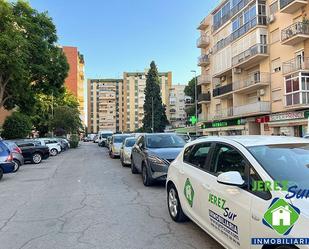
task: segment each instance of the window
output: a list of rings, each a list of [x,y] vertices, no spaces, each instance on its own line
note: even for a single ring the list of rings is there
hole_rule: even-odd
[[[278,1],[276,1],[270,4],[270,15],[275,14],[278,10]]]
[[[300,97],[299,78],[300,78],[297,74],[295,78],[295,76],[292,78],[291,76],[287,76],[285,79],[285,85],[286,101],[286,105],[288,106],[293,105],[300,104]]]
[[[232,147],[227,145],[219,144],[216,147],[214,155],[212,159],[210,170],[213,173],[217,176],[223,173],[232,171],[236,171],[240,173],[244,180],[245,178],[246,180],[245,174],[246,162],[242,155],[235,149]]]
[[[271,32],[270,33],[270,42],[271,44],[276,42],[280,41],[280,34],[279,29],[280,28],[276,29]]]
[[[197,144],[194,146],[190,147],[185,150],[184,156],[184,160],[185,162],[198,167],[201,168],[205,168],[205,166],[210,148],[211,148],[211,143],[200,143],[202,144]]]
[[[248,187],[250,192],[259,197],[266,200],[270,200],[271,198],[272,197],[270,192],[268,191],[253,191],[254,187],[254,182],[262,182],[262,179],[258,174],[253,167],[250,167],[249,172],[249,182]]]
[[[281,62],[280,58],[276,58],[278,59],[272,60],[271,65],[272,74],[273,73],[280,72],[281,70]]]

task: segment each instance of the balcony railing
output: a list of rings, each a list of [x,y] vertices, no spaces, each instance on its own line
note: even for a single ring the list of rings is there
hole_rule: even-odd
[[[215,52],[225,47],[241,36],[248,32],[251,29],[257,26],[258,25],[267,25],[267,17],[263,15],[258,15],[242,26],[236,30],[231,34],[225,38],[217,42],[217,43],[214,47],[214,52]]]
[[[207,102],[211,101],[211,94],[209,93],[201,93],[203,94],[199,94],[198,97],[198,102]]]
[[[250,2],[253,0],[241,0],[240,2],[231,9],[231,17],[238,13],[241,10]]]
[[[209,114],[208,118],[210,119],[208,120],[219,120],[225,118],[234,116],[233,115],[233,107],[229,107],[229,108],[216,111],[217,112],[213,114]]]
[[[206,75],[202,75],[198,76],[197,82],[198,80],[198,85],[207,84],[211,83],[211,76],[207,74]]]
[[[213,90],[213,97],[219,96],[233,91],[233,84],[231,83],[220,87],[218,87],[214,89]]]
[[[268,54],[268,48],[266,44],[256,44],[245,51],[232,58],[232,65],[235,66],[250,59],[251,58],[259,54]]]
[[[219,22],[213,24],[212,31],[215,32],[217,30],[231,18],[231,12],[229,12],[223,16],[220,20]]]
[[[202,35],[197,39],[197,47],[199,48],[203,48],[207,47],[210,43],[210,39],[209,35],[204,35],[206,34]]]
[[[233,89],[234,91],[250,87],[258,84],[269,85],[270,81],[270,73],[269,73],[260,72],[256,73],[248,75],[248,77],[243,80],[234,82],[233,85]]]
[[[209,55],[203,55],[199,57],[198,60],[198,66],[205,66],[209,64],[210,62],[210,60]]]
[[[301,70],[309,70],[309,58],[305,58],[299,57],[300,58],[295,58],[289,61],[283,63],[282,68],[283,66],[283,74],[287,74],[295,72]]]
[[[282,30],[281,35],[281,41],[283,42],[299,35],[309,35],[309,23],[301,22],[297,22]]]
[[[236,107],[233,107],[233,115],[235,116],[251,114],[262,113],[266,113],[270,112],[270,102],[266,101],[264,102],[257,102],[244,105]]]

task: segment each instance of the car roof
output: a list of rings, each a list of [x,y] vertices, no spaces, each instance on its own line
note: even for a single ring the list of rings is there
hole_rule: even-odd
[[[124,136],[127,137],[133,137],[133,135],[131,134],[115,134],[112,136],[117,137],[115,136],[120,137]]]
[[[199,143],[204,141],[207,142],[211,141],[224,142],[228,142],[233,141],[238,143],[244,146],[244,147],[259,146],[265,145],[286,144],[309,143],[309,140],[307,139],[295,137],[285,136],[272,136],[252,135],[246,135],[242,136],[212,136],[201,138],[190,143],[190,144],[194,144]]]

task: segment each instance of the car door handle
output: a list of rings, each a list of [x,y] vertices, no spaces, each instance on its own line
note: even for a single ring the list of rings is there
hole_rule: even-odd
[[[252,219],[256,221],[260,221],[260,217],[258,215],[254,214],[252,214]]]
[[[186,173],[182,170],[179,170],[179,172],[182,176],[183,175]]]
[[[202,184],[203,188],[207,190],[211,190],[211,186],[207,184]]]

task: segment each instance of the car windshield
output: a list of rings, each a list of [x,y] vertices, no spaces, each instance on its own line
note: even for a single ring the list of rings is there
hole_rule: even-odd
[[[136,141],[136,139],[130,139],[126,140],[126,142],[125,147],[133,147]]]
[[[129,137],[130,136],[115,136],[113,142],[116,143],[123,143],[125,139]]]
[[[180,137],[178,135],[158,134],[160,135],[149,135],[146,140],[147,142],[147,147],[150,148],[180,148],[184,146],[185,145],[185,141]]]
[[[107,138],[111,136],[113,134],[109,133],[107,134],[101,134],[101,138]]]
[[[309,188],[309,144],[280,144],[276,145],[269,145],[249,147],[248,149],[261,165],[275,181],[288,181],[290,186],[296,185],[300,188]]]

